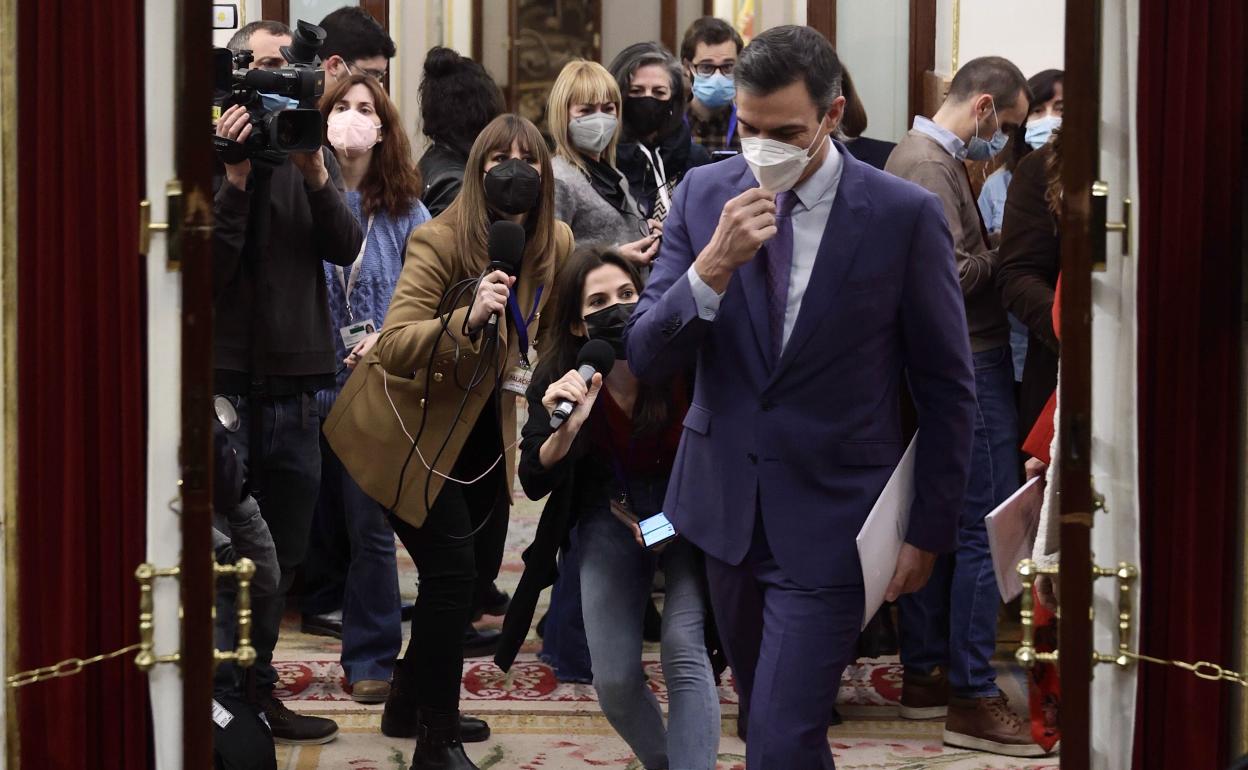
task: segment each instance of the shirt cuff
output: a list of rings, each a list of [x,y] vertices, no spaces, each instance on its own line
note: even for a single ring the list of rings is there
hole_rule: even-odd
[[[700,319],[713,322],[717,315],[723,295],[716,292],[700,278],[692,264],[687,272],[687,276]]]

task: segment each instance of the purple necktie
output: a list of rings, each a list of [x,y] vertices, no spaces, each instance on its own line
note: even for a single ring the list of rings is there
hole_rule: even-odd
[[[771,328],[773,359],[778,361],[783,347],[783,339],[792,261],[793,241],[791,212],[796,199],[795,193],[791,190],[776,194],[776,210],[777,234],[765,245],[768,297],[768,315]]]

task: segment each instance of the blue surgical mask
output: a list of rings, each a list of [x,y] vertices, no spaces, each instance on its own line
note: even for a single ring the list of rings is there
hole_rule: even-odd
[[[735,80],[717,71],[711,76],[694,75],[693,94],[704,106],[710,109],[718,109],[726,106],[731,103],[735,96]]]
[[[1025,142],[1034,149],[1038,149],[1048,142],[1051,136],[1062,125],[1062,117],[1051,115],[1034,120],[1029,120],[1025,129]]]
[[[260,95],[264,110],[270,112],[279,110],[294,109],[299,107],[299,100],[275,94],[262,92]]]
[[[967,159],[975,161],[985,161],[989,160],[1002,150],[1008,142],[1008,137],[1000,130],[1000,126],[995,109],[995,101],[993,107],[993,114],[994,120],[997,124],[997,128],[989,141],[979,137],[979,123],[978,116],[976,116],[976,128],[975,133],[967,144]]]

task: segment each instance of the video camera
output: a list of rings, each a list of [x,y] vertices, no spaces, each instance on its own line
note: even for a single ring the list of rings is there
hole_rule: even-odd
[[[243,105],[249,113],[252,126],[251,134],[242,144],[219,136],[214,137],[214,144],[221,159],[228,164],[250,159],[275,166],[285,163],[288,153],[317,151],[322,146],[324,133],[323,120],[315,105],[324,91],[325,71],[318,67],[317,53],[324,42],[326,33],[320,26],[299,20],[291,45],[282,47],[281,51],[289,65],[279,69],[247,69],[254,57],[250,50],[242,50],[236,54],[225,48],[213,48],[216,95],[214,101],[216,118],[232,105]]]

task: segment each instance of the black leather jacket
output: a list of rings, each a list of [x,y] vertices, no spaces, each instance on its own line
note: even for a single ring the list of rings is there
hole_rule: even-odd
[[[466,155],[446,144],[435,141],[422,156],[419,162],[419,168],[424,184],[422,200],[434,218],[439,215],[456,199],[461,186],[467,159]]]

